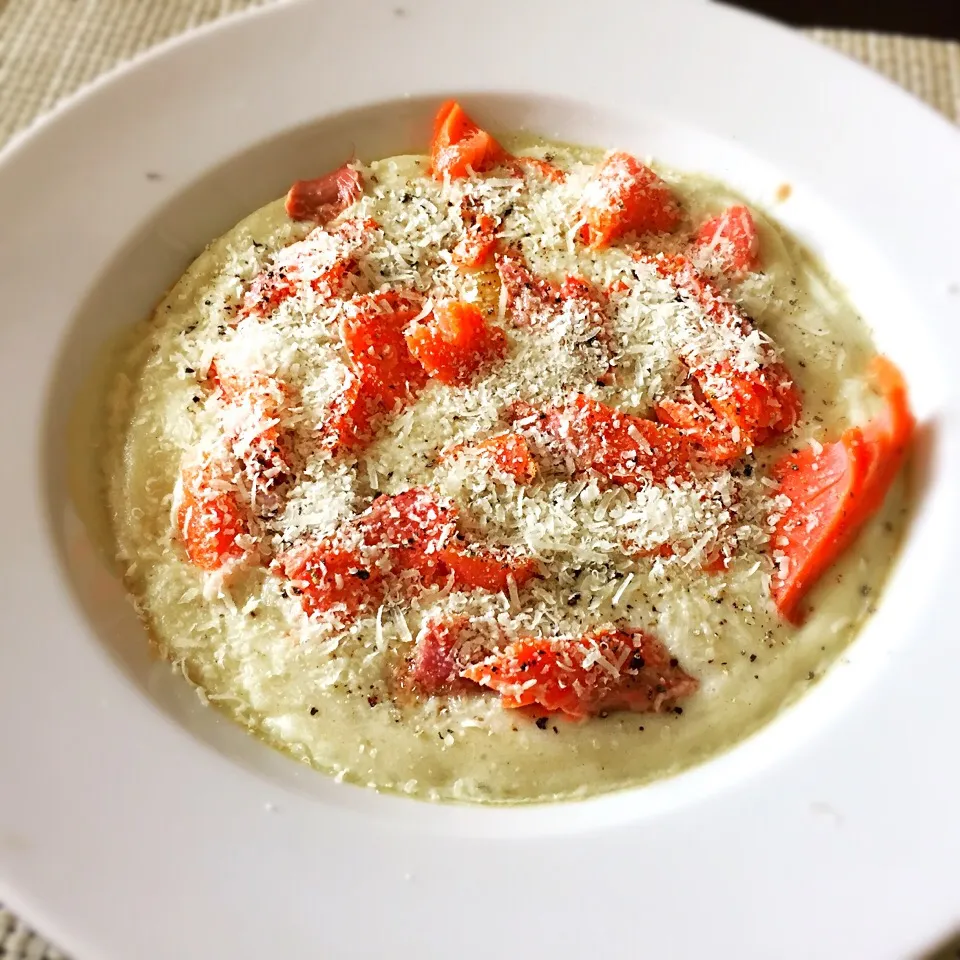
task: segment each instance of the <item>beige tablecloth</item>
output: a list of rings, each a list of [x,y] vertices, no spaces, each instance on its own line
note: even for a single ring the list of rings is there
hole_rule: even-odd
[[[0,145],[64,97],[108,69],[167,38],[214,19],[250,7],[279,0],[0,0]],[[883,73],[960,124],[960,43],[847,31],[815,29],[808,32],[812,37],[857,59]],[[0,960],[54,960],[63,956],[0,905]],[[960,957],[954,946],[943,957]]]

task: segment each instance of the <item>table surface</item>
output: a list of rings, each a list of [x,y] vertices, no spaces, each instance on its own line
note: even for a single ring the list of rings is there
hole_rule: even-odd
[[[0,0],[0,147],[62,99],[106,71],[159,42],[201,24],[244,9],[281,0],[110,0]],[[879,71],[960,124],[960,46],[958,42],[844,30],[813,28],[803,32]],[[63,960],[62,954],[0,904],[0,960]],[[953,943],[936,954],[937,960],[960,960],[960,943]],[[948,7],[955,0],[943,0]]]

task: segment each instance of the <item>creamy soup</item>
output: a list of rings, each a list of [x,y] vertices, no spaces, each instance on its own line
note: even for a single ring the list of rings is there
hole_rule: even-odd
[[[745,240],[722,215],[744,201],[710,177],[654,168],[672,206],[669,223],[602,238],[588,210],[604,160],[602,151],[531,142],[510,144],[512,157],[480,173],[442,177],[426,155],[352,164],[332,209],[293,220],[280,200],[253,213],[204,251],[144,324],[115,381],[106,478],[117,556],[152,640],[205,698],[271,745],[339,779],[431,799],[512,802],[581,797],[664,777],[731,746],[803,693],[841,653],[867,617],[885,580],[905,512],[901,480],[788,620],[772,594],[789,561],[778,553],[778,525],[791,506],[772,465],[794,451],[814,451],[874,416],[882,406],[865,372],[875,352],[868,328],[821,264],[755,207]],[[711,378],[759,370],[787,375],[802,406],[751,437],[741,421],[726,421]],[[416,536],[390,532],[416,513]],[[694,274],[676,274],[676,253]]]

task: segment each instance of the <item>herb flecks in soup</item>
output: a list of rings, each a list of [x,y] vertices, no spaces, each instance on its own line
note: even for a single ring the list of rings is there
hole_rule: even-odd
[[[869,612],[886,574],[904,512],[900,468],[913,428],[902,380],[892,363],[876,356],[867,330],[823,269],[780,229],[713,180],[649,167],[631,155],[536,143],[500,143],[451,102],[438,113],[430,154],[349,164],[318,179],[302,181],[207,248],[163,301],[119,373],[113,401],[121,428],[105,465],[117,545],[128,583],[157,645],[208,698],[268,742],[340,778],[428,797],[500,802],[586,795],[667,775],[736,742],[801,693],[841,651]]]

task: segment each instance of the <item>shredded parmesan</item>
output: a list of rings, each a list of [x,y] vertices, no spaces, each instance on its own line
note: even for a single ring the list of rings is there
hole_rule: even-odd
[[[187,275],[164,302],[117,387],[110,427],[123,437],[111,490],[124,568],[167,656],[207,695],[303,759],[357,779],[422,793],[438,768],[434,755],[414,772],[396,758],[393,742],[480,753],[485,738],[512,730],[505,713],[469,697],[408,705],[395,693],[404,664],[418,652],[427,622],[462,617],[469,623],[467,650],[526,636],[575,637],[611,621],[651,628],[701,681],[704,696],[723,696],[738,709],[751,699],[732,684],[762,673],[745,652],[788,651],[797,633],[778,622],[769,605],[770,577],[788,570],[785,542],[770,543],[774,527],[790,504],[769,474],[771,451],[758,448],[732,468],[697,461],[684,478],[617,487],[536,439],[536,413],[517,421],[505,415],[515,405],[545,406],[582,394],[641,417],[652,417],[657,402],[689,390],[687,369],[720,366],[747,373],[785,356],[791,371],[798,356],[816,357],[821,367],[804,376],[837,406],[815,408],[830,429],[865,402],[849,383],[859,352],[831,343],[830,311],[843,301],[815,269],[781,251],[776,234],[762,236],[771,269],[734,280],[720,275],[714,262],[697,262],[720,291],[756,322],[746,327],[720,322],[634,252],[678,254],[719,195],[665,174],[689,213],[676,236],[648,238],[588,253],[578,238],[583,199],[596,163],[584,152],[550,147],[549,157],[566,172],[562,180],[501,170],[441,183],[428,175],[425,158],[400,157],[362,165],[363,196],[324,228],[288,222],[277,205],[256,230],[243,225],[210,250],[206,276]],[[298,590],[277,566],[286,551],[337,537],[380,495],[393,495],[423,485],[459,511],[455,530],[471,541],[536,561],[540,576],[521,584],[511,575],[503,592],[456,589],[452,577],[420,589],[408,578],[348,620],[339,609],[307,617]],[[333,454],[318,441],[356,372],[344,342],[358,295],[412,291],[421,321],[442,297],[475,303],[506,338],[506,356],[458,387],[430,381],[411,401],[378,421],[375,440],[355,454]],[[196,518],[184,505],[179,470],[188,465],[218,466],[210,490],[237,499],[250,516],[249,530],[238,538],[244,557],[228,570],[210,574],[191,568],[182,555],[182,527]],[[598,292],[599,308],[574,299],[534,304],[522,321],[494,267],[465,271],[454,254],[478,214],[492,217],[501,249],[511,249],[547,285],[580,276]],[[468,452],[472,443],[509,431],[528,438],[538,475],[528,484]],[[826,427],[803,421],[790,443],[819,452]],[[595,645],[581,663],[617,678],[624,666]],[[627,469],[650,450],[642,431],[632,427]],[[472,796],[490,787],[480,778],[459,777],[450,792]],[[323,732],[352,730],[361,714],[375,734],[370,741]],[[838,637],[854,625],[834,612],[827,625]],[[791,307],[796,283],[806,291],[805,309]],[[720,376],[705,385],[719,397],[729,387]],[[221,384],[231,376],[248,385],[233,394]],[[336,570],[330,579],[342,589],[353,574]],[[282,456],[270,458],[270,438],[281,438]],[[582,735],[560,726],[556,743]],[[516,753],[518,767],[536,753]]]

